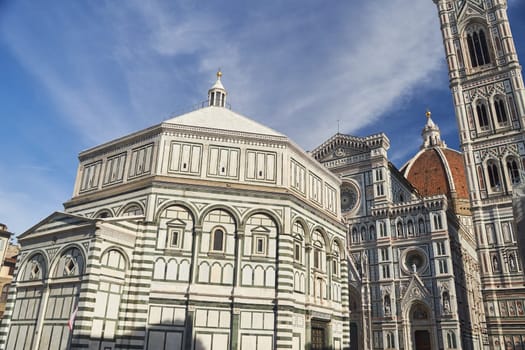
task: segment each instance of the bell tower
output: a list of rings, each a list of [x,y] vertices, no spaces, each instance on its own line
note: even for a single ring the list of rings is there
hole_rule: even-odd
[[[484,340],[485,347],[499,349],[509,342],[514,343],[515,336],[521,336],[525,327],[525,277],[519,256],[517,244],[519,233],[514,219],[512,201],[513,187],[520,183],[520,172],[524,170],[525,150],[525,92],[521,70],[508,19],[506,0],[434,0],[438,9],[449,75],[450,84],[458,126],[461,146],[467,171],[468,183],[481,271],[482,292],[487,319],[487,336]]]

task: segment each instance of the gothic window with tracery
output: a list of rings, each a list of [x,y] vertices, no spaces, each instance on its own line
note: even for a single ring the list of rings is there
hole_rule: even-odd
[[[408,234],[409,236],[413,236],[414,234],[414,225],[412,221],[413,220],[409,220],[407,224],[407,228]]]
[[[480,28],[477,26],[473,26],[468,29],[468,32],[466,38],[472,68],[485,65],[490,63],[490,57],[489,53],[487,40],[486,35],[484,29]]]
[[[369,231],[369,240],[375,240],[375,236],[376,236],[375,232],[375,228],[372,224],[372,226],[370,226]]]
[[[486,131],[490,130],[489,118],[488,114],[487,107],[484,102],[481,102],[477,104],[476,108],[476,112],[477,114],[479,127],[481,131]]]
[[[403,227],[401,221],[398,221],[396,228],[397,234],[398,237],[402,237],[403,233]]]
[[[518,163],[514,157],[511,157],[507,159],[507,168],[510,179],[512,184],[519,184],[520,182],[520,177]]]
[[[503,126],[508,124],[508,119],[504,101],[502,97],[497,97],[494,101],[494,109],[496,113],[496,117],[499,125]]]
[[[423,219],[421,217],[418,221],[418,231],[420,235],[425,233],[425,224]]]
[[[497,163],[493,160],[490,160],[487,164],[487,168],[489,180],[489,183],[493,190],[498,190],[501,185],[498,167]]]
[[[447,342],[448,348],[454,349],[457,348],[457,344],[455,332],[451,331],[447,333]]]

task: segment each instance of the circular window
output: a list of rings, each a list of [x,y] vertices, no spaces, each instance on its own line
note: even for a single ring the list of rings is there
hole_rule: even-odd
[[[350,211],[357,207],[359,197],[359,193],[357,189],[354,185],[348,183],[344,183],[341,188],[341,207],[343,212]]]
[[[403,270],[407,273],[420,273],[426,269],[428,264],[428,260],[427,255],[421,248],[413,247],[408,249],[403,252],[402,256],[403,266],[402,264]]]

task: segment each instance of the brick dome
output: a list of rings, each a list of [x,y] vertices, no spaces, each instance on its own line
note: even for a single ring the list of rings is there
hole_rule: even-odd
[[[402,167],[401,171],[405,177],[418,191],[422,196],[445,195],[451,202],[456,211],[460,211],[469,210],[469,199],[466,172],[463,160],[462,153],[447,147],[445,143],[441,140],[439,128],[430,117],[430,112],[427,112],[427,122],[422,132],[423,144],[420,151]]]
[[[468,189],[466,179],[466,173],[461,153],[448,148],[434,147],[424,149],[419,152],[402,168],[402,172],[408,180],[419,192],[422,196],[430,196],[442,194],[446,195],[450,199],[455,198],[468,200]]]

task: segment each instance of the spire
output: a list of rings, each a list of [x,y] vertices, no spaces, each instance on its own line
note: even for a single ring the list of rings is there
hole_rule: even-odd
[[[427,121],[425,126],[422,131],[423,143],[421,148],[440,147],[446,147],[445,142],[441,140],[440,130],[438,126],[434,123],[431,117],[432,113],[427,109],[426,114]]]
[[[226,103],[226,97],[227,93],[221,81],[222,73],[220,67],[216,74],[217,78],[215,83],[208,91],[208,106],[225,107]]]

